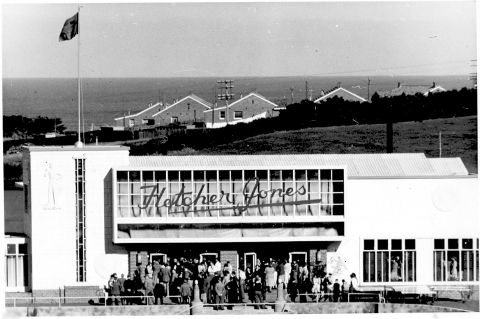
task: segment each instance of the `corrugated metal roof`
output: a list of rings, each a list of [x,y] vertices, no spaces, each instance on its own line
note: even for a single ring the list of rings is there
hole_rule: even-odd
[[[454,175],[468,175],[468,172],[461,159],[457,157],[455,158],[430,158],[428,159],[435,171],[441,174],[449,174],[454,173]]]
[[[349,177],[394,177],[417,176],[444,176],[469,175],[461,159],[444,158],[438,159],[429,159],[422,153],[395,153],[393,154],[304,154],[254,155],[211,155],[189,156],[130,156],[130,167],[138,168],[193,169],[249,168],[253,169],[268,168],[275,169],[290,168],[335,167],[346,166]]]

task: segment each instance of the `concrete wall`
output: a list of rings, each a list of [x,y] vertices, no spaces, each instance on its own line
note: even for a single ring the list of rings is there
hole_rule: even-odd
[[[361,284],[362,280],[362,261],[363,239],[416,239],[417,273],[417,284],[433,284],[433,238],[478,238],[479,230],[479,209],[477,192],[478,188],[478,180],[474,178],[424,178],[422,179],[350,179],[345,186],[345,237],[338,246],[334,243],[329,247],[327,271],[338,274],[335,277],[346,280],[351,272],[355,272]]]
[[[358,313],[424,313],[447,312],[456,312],[461,310],[457,310],[445,307],[441,307],[418,304],[398,304],[390,303],[384,304],[370,303],[356,302],[354,303],[288,303],[286,307],[289,313],[302,314],[335,314]]]
[[[71,148],[67,150],[58,147],[58,151],[42,151],[38,149],[29,153],[29,166],[32,178],[26,183],[30,185],[31,217],[32,223],[30,235],[31,239],[31,283],[33,292],[37,291],[62,288],[66,286],[102,286],[106,284],[112,272],[127,273],[128,267],[128,254],[119,248],[113,248],[111,230],[107,236],[112,223],[108,224],[108,210],[111,218],[111,189],[105,188],[105,182],[113,165],[124,165],[128,163],[128,150],[119,148],[106,150],[76,149]],[[74,158],[85,157],[86,175],[86,251],[87,281],[83,283],[76,283],[76,219],[75,196],[75,163]]]
[[[189,305],[173,305],[151,306],[142,305],[140,306],[91,306],[81,307],[77,306],[47,307],[39,307],[35,308],[31,307],[17,308],[8,309],[7,314],[13,316],[93,316],[131,316],[146,315],[150,316],[173,315],[190,315],[190,310]]]
[[[189,97],[186,99],[170,106],[166,108],[159,114],[154,117],[155,125],[167,125],[171,123],[171,117],[178,117],[178,122],[181,124],[191,124],[195,122],[204,122],[204,111],[209,109],[206,106]]]

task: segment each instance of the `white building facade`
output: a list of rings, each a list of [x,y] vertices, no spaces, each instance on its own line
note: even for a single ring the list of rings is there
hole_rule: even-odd
[[[422,154],[264,155],[193,156],[129,156],[128,147],[87,146],[83,148],[65,147],[28,147],[24,153],[24,180],[26,199],[26,241],[29,257],[27,290],[40,293],[71,287],[103,287],[112,273],[132,273],[154,259],[166,260],[180,257],[206,259],[219,258],[222,263],[229,261],[235,267],[254,266],[258,259],[289,259],[308,263],[312,267],[322,263],[335,279],[348,279],[351,273],[356,273],[361,287],[380,285],[398,286],[407,285],[479,285],[479,229],[478,180],[476,175],[469,175],[460,158],[429,159]]]

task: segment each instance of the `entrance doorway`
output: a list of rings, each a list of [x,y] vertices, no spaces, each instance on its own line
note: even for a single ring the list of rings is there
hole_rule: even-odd
[[[163,263],[166,264],[167,260],[167,255],[163,253],[153,253],[151,254],[150,255],[150,263],[153,263],[156,259],[159,263]]]
[[[256,264],[257,260],[257,254],[253,252],[249,252],[244,254],[244,270],[246,270],[248,266],[250,266],[252,271],[256,270],[255,269]]]
[[[307,253],[305,252],[290,252],[289,255],[289,262],[296,261],[300,263],[305,262],[306,264],[307,258]]]
[[[211,261],[214,265],[215,264],[217,257],[218,259],[218,254],[216,253],[204,253],[200,254],[200,262],[207,261],[207,263]]]

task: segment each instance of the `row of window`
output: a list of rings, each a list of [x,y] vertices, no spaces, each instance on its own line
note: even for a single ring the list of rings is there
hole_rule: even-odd
[[[282,170],[273,170],[263,169],[261,170],[189,170],[155,171],[146,170],[122,171],[117,171],[117,182],[140,182],[147,183],[155,181],[157,182],[164,181],[191,181],[193,177],[193,182],[216,181],[228,181],[233,182],[240,181],[244,181],[255,178],[261,181],[265,181],[269,180],[274,181],[321,181],[344,182],[344,171],[341,169],[334,169]]]
[[[243,111],[234,111],[233,118],[236,119],[242,119],[243,117]],[[220,120],[224,120],[226,117],[226,111],[219,111],[219,118]]]
[[[363,241],[363,282],[416,282],[416,244],[415,239],[367,239]],[[476,239],[476,243],[471,239],[434,239],[433,280],[438,282],[447,281],[479,281],[479,239]]]
[[[219,170],[183,171],[118,171],[116,188],[117,194],[117,216],[122,217],[154,216],[159,217],[212,217],[235,216],[301,216],[344,215],[344,171],[339,169],[329,170],[320,170]]]

